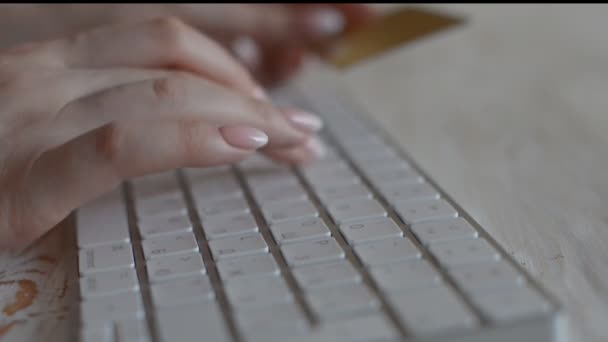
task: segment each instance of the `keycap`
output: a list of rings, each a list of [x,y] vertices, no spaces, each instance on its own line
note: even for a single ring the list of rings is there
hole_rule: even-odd
[[[133,251],[130,243],[121,242],[112,244],[97,246],[79,250],[79,270],[81,275],[90,274],[99,271],[128,267],[134,267]]]
[[[465,292],[471,293],[483,293],[516,288],[524,285],[525,281],[524,277],[511,265],[505,261],[478,263],[456,267],[449,270],[449,272],[456,282]]]
[[[174,172],[157,174],[131,179],[130,181],[133,186],[133,194],[136,199],[151,198],[160,195],[178,192],[180,189],[177,179]]]
[[[354,247],[354,249],[357,255],[365,265],[370,266],[378,265],[407,260],[420,258],[421,254],[417,247],[407,238],[393,238],[370,242],[366,244],[361,244]]]
[[[436,200],[440,198],[440,194],[427,183],[417,183],[413,184],[404,184],[382,189],[380,191],[382,196],[386,198],[391,205],[397,202],[419,201],[428,200]]]
[[[191,180],[191,192],[194,199],[195,203],[206,200],[215,200],[225,198],[230,198],[238,195],[242,192],[241,187],[232,175],[220,175],[222,176],[210,177],[200,180]]]
[[[121,294],[106,296],[99,298],[92,298],[85,300],[80,303],[80,317],[82,324],[87,327],[98,327],[102,324],[126,317],[143,317],[144,313],[143,308],[143,304],[140,292],[127,292]]]
[[[400,315],[406,325],[406,329],[415,336],[426,337],[471,329],[477,326],[478,321],[472,312],[468,309],[460,298],[450,289],[444,286],[439,286],[426,289],[402,293],[398,295],[390,296],[392,305]]]
[[[458,212],[448,203],[443,200],[429,200],[431,201],[401,202],[396,202],[393,206],[403,221],[407,224],[414,224],[426,221],[444,219],[454,218],[458,216]]]
[[[330,231],[321,218],[316,217],[302,220],[284,222],[273,225],[270,228],[275,239],[279,245],[312,239],[330,236]]]
[[[297,266],[343,259],[345,255],[343,250],[333,238],[329,237],[321,239],[289,244],[281,246],[281,250],[288,264],[293,267]]]
[[[197,205],[198,212],[200,217],[203,222],[211,217],[223,216],[241,214],[250,212],[249,206],[247,202],[244,198],[240,197],[235,197],[216,201],[212,201]]]
[[[82,298],[89,298],[107,296],[132,291],[138,291],[139,285],[136,274],[134,269],[126,268],[99,272],[80,278],[80,287]]]
[[[292,184],[287,184],[282,184],[277,186],[269,187],[264,187],[253,191],[253,194],[258,204],[262,206],[277,202],[283,202],[297,200],[304,200],[308,198],[306,192],[301,185],[296,183]]]
[[[375,172],[371,172],[366,174],[367,178],[376,186],[382,189],[386,189],[391,188],[397,185],[423,183],[425,179],[418,173],[412,169],[379,169]]]
[[[250,255],[268,252],[269,249],[261,234],[257,233],[252,233],[244,235],[213,240],[209,242],[209,247],[215,260],[218,261],[222,259],[241,256]]]
[[[306,291],[321,290],[326,287],[350,283],[356,283],[361,282],[362,278],[360,274],[352,265],[348,260],[342,260],[331,263],[311,265],[300,267],[293,270],[293,273],[299,285]]]
[[[496,322],[506,322],[516,320],[529,318],[533,316],[542,315],[548,313],[551,309],[551,304],[529,287],[521,287],[506,291],[494,292],[472,297],[473,301],[480,309],[484,313],[492,320]]]
[[[354,283],[341,286],[336,286],[328,287],[320,291],[309,292],[307,296],[314,311],[323,319],[333,319],[351,315],[370,310],[377,309],[380,305],[378,300],[372,292],[362,283]]]
[[[444,242],[432,244],[429,248],[431,252],[439,261],[444,267],[452,267],[460,265],[481,262],[496,261],[500,259],[500,255],[497,250],[493,247],[483,238],[477,238],[475,239],[467,239]]]
[[[336,168],[337,169],[328,170],[324,172],[321,172],[309,174],[305,174],[307,181],[317,187],[324,185],[339,184],[353,184],[360,183],[360,177],[355,174],[352,170]]]
[[[155,237],[171,235],[177,233],[192,232],[192,224],[188,215],[181,213],[176,214],[144,219],[140,219],[137,224],[139,228],[139,231],[143,239],[153,238]]]
[[[151,340],[149,330],[145,318],[141,317],[142,318],[131,318],[118,321],[115,323],[116,334],[118,342],[147,342]]]
[[[262,209],[265,218],[268,223],[272,225],[277,223],[308,218],[318,217],[318,212],[314,205],[308,201],[295,201],[293,202],[273,204],[263,208]]]
[[[321,201],[327,205],[333,203],[345,200],[360,199],[371,199],[372,195],[366,186],[359,184],[345,184],[343,185],[323,185],[316,188],[315,189]]]
[[[343,201],[329,206],[328,210],[333,220],[339,225],[348,222],[387,216],[385,209],[374,199],[357,199],[350,201]]]
[[[217,268],[223,281],[227,282],[233,279],[240,282],[244,277],[259,276],[275,276],[279,274],[279,268],[273,256],[269,253],[265,253],[221,260],[217,262]]]
[[[249,186],[255,191],[264,188],[281,186],[290,185],[290,184],[294,185],[299,183],[297,177],[290,171],[286,169],[259,169],[259,170],[246,171],[246,179]]]
[[[96,246],[96,245],[121,242],[128,242],[130,239],[126,210],[120,190],[119,188],[79,208],[76,215],[77,223],[77,235],[78,245],[80,248]]]
[[[101,328],[97,327],[89,329],[84,329],[80,331],[80,342],[114,342],[113,324],[106,322]]]
[[[327,322],[320,330],[309,336],[297,337],[289,341],[298,342],[312,341],[321,342],[353,342],[376,341],[390,341],[395,340],[400,336],[399,333],[386,317],[379,313],[370,313],[370,314]]]
[[[350,245],[356,245],[362,243],[394,237],[403,237],[403,232],[391,218],[381,217],[383,218],[372,219],[352,222],[340,225],[340,230]]]
[[[199,253],[184,253],[186,254],[172,255],[167,255],[155,258],[147,262],[148,275],[150,282],[155,283],[170,279],[187,276],[199,274],[201,275],[207,273],[201,256]]]
[[[154,305],[159,308],[179,305],[188,303],[212,300],[215,296],[214,291],[209,279],[206,275],[196,275],[191,277],[175,279],[151,285],[151,292]]]
[[[252,310],[242,310],[236,311],[235,319],[238,327],[242,334],[250,342],[261,341],[265,342],[272,341],[285,341],[292,335],[306,331],[308,325],[305,317],[302,312],[295,303],[284,303],[265,308],[256,308]]]
[[[426,288],[441,284],[441,276],[425,259],[416,259],[402,262],[394,263],[373,267],[370,270],[372,277],[380,288],[388,292],[402,292]]]
[[[237,309],[249,309],[262,307],[280,303],[290,302],[292,299],[292,294],[283,278],[278,275],[273,277],[268,277],[252,278],[242,282],[231,282],[225,285],[226,293],[230,303]]]
[[[136,211],[138,218],[148,218],[168,215],[173,216],[178,214],[185,215],[187,214],[187,208],[181,193],[181,192],[177,190],[172,192],[159,194],[151,197],[144,197],[136,198],[135,202],[136,206]]]
[[[258,225],[253,215],[249,213],[241,214],[228,216],[212,217],[205,220],[202,224],[206,239],[210,240],[249,233],[258,232]]]
[[[472,238],[478,238],[478,233],[467,221],[462,218],[452,219],[440,220],[421,223],[412,225],[411,229],[422,242],[423,244],[428,245],[432,243],[439,242],[461,239]]]
[[[177,254],[181,254],[198,251],[198,246],[195,237],[192,233],[180,233],[171,236],[149,239],[142,241],[142,246],[145,258],[150,260],[156,257]]]
[[[200,342],[203,336],[205,341],[222,342],[227,342],[232,340],[224,320],[217,306],[213,301],[206,305],[200,305],[199,303],[160,310],[156,313],[159,333],[161,341]]]

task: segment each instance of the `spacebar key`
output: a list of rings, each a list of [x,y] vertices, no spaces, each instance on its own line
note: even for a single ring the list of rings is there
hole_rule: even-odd
[[[160,310],[157,314],[159,331],[160,335],[162,341],[199,342],[203,340],[207,341],[222,342],[231,340],[229,333],[217,306],[216,302],[210,302],[205,305],[198,303],[195,305],[189,305]]]

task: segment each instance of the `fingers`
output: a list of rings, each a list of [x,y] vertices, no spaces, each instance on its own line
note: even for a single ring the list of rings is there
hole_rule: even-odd
[[[294,147],[282,149],[272,149],[265,151],[265,154],[274,161],[282,164],[295,165],[304,165],[312,162],[325,156],[326,152],[326,147],[315,137],[309,139],[304,143]]]
[[[137,121],[142,122],[154,120],[168,121],[179,120],[204,121],[217,127],[232,125],[244,125],[256,128],[266,133],[270,137],[269,147],[287,147],[299,144],[321,128],[322,123],[319,118],[309,113],[295,110],[278,109],[266,101],[260,101],[240,94],[203,79],[180,75],[170,77],[144,81],[118,86],[75,101],[64,107],[58,117],[64,127],[71,127],[72,134],[80,133],[117,121]]]
[[[178,19],[169,17],[149,21],[134,25],[111,26],[85,32],[66,43],[65,56],[67,65],[72,67],[103,68],[120,66],[125,67],[150,68],[178,68],[201,75],[209,79],[229,87],[236,89],[249,96],[260,97],[261,90],[248,73],[246,69],[218,44],[182,22]]]
[[[28,206],[15,208],[21,218],[19,227],[15,227],[14,235],[1,241],[18,241],[24,244],[34,240],[80,205],[110,190],[126,179],[150,173],[161,172],[181,167],[206,167],[234,163],[252,154],[268,141],[268,137],[262,132],[254,128],[243,126],[230,126],[218,128],[199,122],[135,123],[124,125],[107,125],[42,154],[32,165],[20,195]]]

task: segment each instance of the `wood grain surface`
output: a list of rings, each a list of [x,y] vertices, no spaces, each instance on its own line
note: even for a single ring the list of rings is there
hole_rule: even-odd
[[[571,320],[569,341],[608,341],[608,84],[608,20],[608,5],[473,5],[432,5],[467,18],[467,23],[456,31],[419,42],[351,69],[343,77],[360,101],[438,183],[496,238],[543,285],[563,302]],[[0,335],[7,341],[43,340],[52,334],[65,334],[69,329],[66,306],[71,299],[74,259],[69,228],[55,229],[24,256],[0,255]]]

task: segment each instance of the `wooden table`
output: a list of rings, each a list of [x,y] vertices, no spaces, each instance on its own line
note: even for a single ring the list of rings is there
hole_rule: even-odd
[[[606,341],[608,337],[608,138],[608,42],[605,37],[608,27],[608,5],[476,5],[433,5],[468,17],[468,23],[460,29],[422,41],[350,70],[344,76],[362,104],[374,114],[431,176],[486,228],[527,269],[551,292],[562,300],[571,319],[570,341]],[[35,340],[67,330],[66,305],[75,287],[71,280],[74,261],[67,232],[57,229],[42,240],[24,256],[0,256],[0,306],[2,310],[0,335],[9,341]]]

